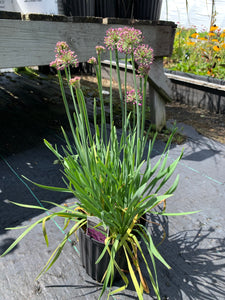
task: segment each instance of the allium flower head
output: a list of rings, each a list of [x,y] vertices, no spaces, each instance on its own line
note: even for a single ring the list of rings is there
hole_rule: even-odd
[[[119,34],[119,40],[117,44],[117,48],[119,52],[127,54],[131,54],[132,51],[142,42],[143,42],[143,38],[142,33],[140,30],[133,28],[127,27],[123,27]]]
[[[64,53],[64,52],[69,50],[69,48],[68,44],[64,41],[60,41],[56,43],[55,52],[59,54],[60,55]]]
[[[153,49],[147,45],[143,44],[137,47],[134,52],[134,57],[135,61],[138,65],[138,73],[142,76],[148,75],[149,71],[150,71],[150,67],[153,61]]]
[[[90,60],[86,61],[90,64],[97,65],[97,61],[95,57],[92,57],[88,59]]]
[[[136,63],[139,64],[152,64],[153,58],[153,49],[147,45],[143,44],[137,47],[134,52],[134,58]]]
[[[55,53],[56,51],[55,60],[50,63],[51,68],[52,67],[54,67],[58,70],[63,70],[66,68],[64,67],[72,66],[77,67],[78,65],[77,55],[74,55],[74,52],[70,50],[70,49],[67,43],[65,42],[59,42],[56,44]]]
[[[137,69],[137,71],[139,75],[138,77],[142,77],[142,78],[148,75],[150,71],[150,65],[148,65],[140,64]]]
[[[117,44],[120,38],[120,36],[119,35],[122,30],[122,28],[111,28],[107,30],[106,35],[104,39],[104,42],[107,48],[113,50],[117,47]]]
[[[99,55],[107,50],[105,48],[104,46],[96,46],[95,49],[96,47],[96,51],[97,55]]]
[[[75,88],[76,90],[76,88],[80,88],[80,80],[81,78],[77,76],[75,77],[70,79],[69,84]]]
[[[127,104],[128,103],[137,104],[137,98],[136,94],[135,89],[131,89],[133,90],[128,91],[126,97]],[[139,102],[142,101],[143,97],[139,89],[138,91],[138,104],[139,106],[143,105]]]

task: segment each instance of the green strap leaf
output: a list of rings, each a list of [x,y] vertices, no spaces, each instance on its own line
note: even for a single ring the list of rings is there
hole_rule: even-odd
[[[42,218],[31,225],[14,241],[11,245],[1,256],[2,257],[6,255],[8,253],[23,239],[34,227],[42,222],[44,218],[47,218],[45,217],[43,218]],[[50,216],[50,218],[53,218],[53,216]]]
[[[58,187],[48,186],[36,183],[27,178],[28,177],[22,176],[23,178],[37,186],[41,188],[53,191],[61,192],[70,193],[72,192],[70,191],[66,188],[62,188]]]

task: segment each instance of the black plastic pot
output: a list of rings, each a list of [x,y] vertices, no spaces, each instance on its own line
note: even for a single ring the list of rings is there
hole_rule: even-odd
[[[134,4],[134,18],[136,19],[155,20],[159,20],[161,11],[162,4],[162,0],[136,0]]]
[[[107,17],[126,18],[130,18],[152,20],[158,20],[160,16],[161,8],[162,4],[162,0],[62,0],[63,4],[64,13],[68,16],[86,16]]]
[[[108,252],[106,253],[98,264],[96,264],[97,259],[98,259],[102,252],[104,248],[104,243],[99,242],[93,239],[89,236],[87,235],[83,229],[80,229],[79,232],[80,256],[83,267],[86,269],[87,274],[93,278],[95,280],[99,282],[102,280],[104,274],[107,269],[109,262],[109,256]],[[127,267],[125,255],[121,247],[121,251],[118,251],[117,255],[116,260],[121,269],[127,269]],[[115,274],[114,279],[115,281],[121,278],[117,270],[115,270]]]
[[[117,0],[95,0],[95,16],[98,17],[116,17],[117,4]]]
[[[117,0],[117,13],[116,17],[121,18],[133,18],[143,20],[159,20],[161,11],[162,4],[162,0]]]
[[[79,235],[80,255],[82,264],[86,271],[88,275],[92,277],[96,281],[100,282],[102,279],[108,266],[110,257],[107,251],[101,260],[97,265],[96,263],[104,248],[105,244],[96,240],[92,238],[87,234],[86,234],[85,230],[81,228],[79,231]],[[116,261],[119,266],[122,270],[128,270],[127,262],[123,248],[120,248],[116,256]],[[146,226],[146,213],[140,220],[141,225]],[[120,279],[119,272],[115,269],[114,281]],[[141,240],[139,235],[137,235],[138,240]]]
[[[95,0],[62,0],[63,3],[63,7],[65,15],[70,16],[95,16]]]
[[[134,7],[135,1],[133,0],[117,0],[117,12],[116,17],[119,18],[133,18],[134,14]]]

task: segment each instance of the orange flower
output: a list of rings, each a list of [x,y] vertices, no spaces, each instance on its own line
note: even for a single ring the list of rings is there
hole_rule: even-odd
[[[212,39],[212,42],[218,42],[218,39]]]
[[[225,37],[225,31],[223,31],[220,36],[221,38]]]
[[[214,46],[213,49],[215,51],[220,51],[221,50],[219,46]]]
[[[209,40],[208,39],[204,37],[200,37],[199,39],[205,41]]]
[[[185,44],[190,45],[195,45],[195,42],[188,42]]]
[[[196,33],[194,33],[190,36],[193,38],[197,38],[199,34],[195,32]]]
[[[225,43],[224,43],[220,46],[223,48],[225,48]]]
[[[212,32],[209,32],[208,35],[211,36],[216,36],[216,34]]]
[[[214,31],[218,29],[219,27],[215,25],[214,25],[210,27],[210,31]]]

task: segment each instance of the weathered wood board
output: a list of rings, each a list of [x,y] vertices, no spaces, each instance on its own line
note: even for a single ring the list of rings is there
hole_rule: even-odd
[[[144,39],[144,43],[149,44],[154,50],[154,55],[155,59],[153,63],[154,72],[152,72],[149,78],[151,87],[151,95],[155,103],[159,102],[160,106],[153,105],[152,109],[154,122],[159,130],[164,127],[166,122],[165,115],[165,101],[170,97],[163,69],[162,60],[162,56],[170,56],[172,53],[176,24],[172,22],[158,21],[150,21],[123,19],[87,17],[68,17],[61,15],[45,15],[35,14],[23,15],[19,13],[5,12],[0,12],[0,39],[1,43],[0,52],[0,69],[27,66],[35,66],[48,65],[54,58],[54,52],[55,46],[58,41],[66,41],[70,47],[77,55],[79,61],[84,62],[95,55],[95,45],[104,45],[104,37],[107,30],[111,27],[117,27],[130,26],[139,29],[143,32]],[[103,54],[102,59],[108,59],[107,54]]]
[[[170,56],[172,52],[171,38],[173,39],[175,29],[175,24],[171,22],[136,21],[132,22],[126,19],[107,19],[88,17],[90,18],[80,17],[74,17],[38,15],[34,14],[28,15],[23,15],[16,13],[13,14],[14,18],[10,18],[12,15],[0,12],[0,39],[1,43],[0,52],[0,68],[4,68],[39,65],[48,65],[54,58],[54,52],[55,44],[59,41],[66,41],[78,56],[79,61],[87,61],[91,56],[95,55],[95,45],[103,45],[104,37],[107,29],[111,27],[132,26],[141,30],[145,38],[145,43],[149,44],[154,50],[155,57]]]

